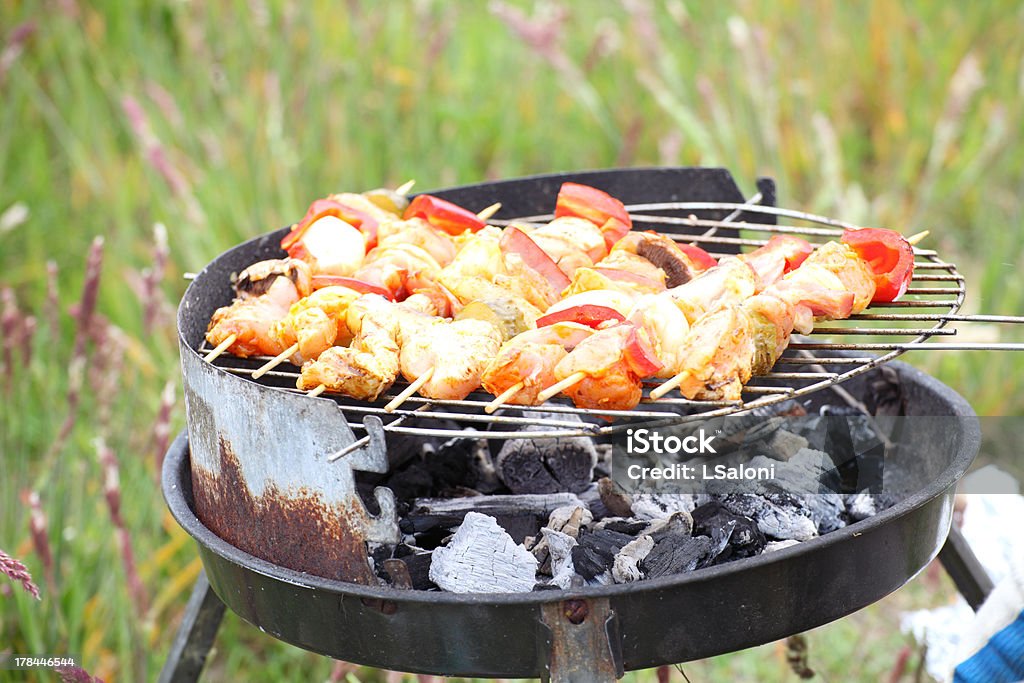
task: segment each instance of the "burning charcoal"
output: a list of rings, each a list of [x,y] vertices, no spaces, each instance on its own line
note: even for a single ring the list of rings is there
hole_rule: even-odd
[[[610,569],[619,550],[634,539],[627,535],[603,529],[581,533],[577,540],[578,545],[572,549],[572,559],[576,572],[589,581]]]
[[[500,528],[493,517],[475,512],[468,512],[449,544],[434,550],[428,577],[443,590],[460,593],[527,592],[532,590],[536,582],[537,560]]]
[[[696,508],[692,514],[695,534],[711,536],[714,530],[723,528],[733,521],[734,526],[730,540],[729,558],[740,558],[752,556],[759,554],[766,544],[766,537],[754,521],[748,517],[736,514],[727,509],[717,502],[711,501]]]
[[[499,477],[513,493],[538,494],[561,492],[579,492],[590,486],[597,457],[593,442],[589,437],[538,439],[525,438],[507,440],[496,457],[496,469]],[[522,431],[527,432],[548,429],[540,426],[529,426]]]
[[[696,568],[699,564],[713,554],[715,543],[708,536],[698,536],[694,537],[682,534],[672,534],[664,537],[655,544],[653,548],[640,563],[640,568],[646,578],[653,578],[690,571]]]
[[[613,562],[612,575],[615,583],[626,583],[639,580],[644,577],[639,565],[648,555],[655,545],[654,538],[645,535],[635,539],[623,547],[615,557]]]
[[[756,522],[759,530],[767,536],[779,540],[793,539],[803,541],[817,536],[817,529],[806,508],[802,507],[799,500],[789,494],[773,494],[769,497],[746,493],[732,493],[719,498],[719,502],[733,513],[750,518]]]
[[[572,584],[575,573],[572,556],[573,549],[577,544],[576,539],[568,535],[549,528],[542,528],[541,533],[548,546],[550,555],[550,573],[552,577],[550,584],[556,585],[563,589],[568,589]]]
[[[643,519],[649,519],[666,518],[679,511],[691,512],[697,506],[697,497],[693,494],[673,494],[637,493],[632,496],[632,502],[631,511],[633,516]]]
[[[611,478],[605,477],[598,481],[598,489],[601,501],[610,514],[617,517],[629,517],[632,513],[632,499],[620,489]]]

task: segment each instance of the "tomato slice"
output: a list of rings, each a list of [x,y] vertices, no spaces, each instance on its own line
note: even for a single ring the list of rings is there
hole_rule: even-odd
[[[486,223],[475,214],[450,202],[431,195],[423,194],[416,196],[405,210],[403,217],[406,221],[411,218],[422,218],[435,227],[451,235],[458,235],[467,231],[475,232],[485,227]]]
[[[624,316],[616,310],[610,307],[592,304],[582,304],[584,305],[573,306],[549,313],[537,319],[536,324],[538,328],[559,323],[569,322],[581,324],[595,329],[600,325],[608,321],[621,321],[625,320]]]
[[[514,253],[520,256],[525,264],[546,279],[556,294],[560,293],[570,285],[570,280],[550,257],[525,233],[512,225],[503,230],[499,243],[502,253]]]
[[[895,301],[907,291],[913,274],[914,264],[913,248],[902,235],[892,230],[874,228],[846,229],[842,236],[841,241],[851,247],[870,267],[875,277],[876,290],[872,302],[888,302]]]
[[[378,294],[392,301],[396,300],[394,294],[387,288],[354,278],[342,276],[328,275],[313,275],[312,282],[313,289],[317,289],[329,286],[342,286],[364,294],[369,293]]]
[[[317,199],[310,206],[302,220],[294,226],[290,232],[282,239],[281,248],[288,251],[300,240],[307,229],[320,218],[328,215],[337,217],[363,232],[367,250],[372,249],[377,244],[378,221],[368,213],[347,206],[331,199]]]
[[[627,336],[623,350],[623,357],[635,373],[641,378],[652,376],[662,369],[664,365],[656,356],[652,347],[640,332],[637,326],[631,324],[632,328]]]
[[[677,243],[677,245],[690,259],[694,266],[700,271],[707,270],[718,265],[718,261],[706,251],[700,247],[686,243]]]
[[[557,196],[554,217],[570,216],[582,218],[590,221],[600,228],[609,249],[632,228],[632,221],[622,202],[599,189],[581,184],[566,182],[561,187]]]

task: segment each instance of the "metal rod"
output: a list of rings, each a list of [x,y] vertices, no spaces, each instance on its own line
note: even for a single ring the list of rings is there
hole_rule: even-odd
[[[954,335],[958,332],[954,329],[914,328],[898,328],[832,327],[816,327],[810,334],[835,335],[863,335],[867,336],[874,335]]]
[[[789,348],[808,350],[897,350],[904,351],[919,350],[972,351],[1024,351],[1024,343],[949,343],[939,342],[933,343],[912,342],[908,343],[868,343],[864,344],[842,343],[792,343]]]

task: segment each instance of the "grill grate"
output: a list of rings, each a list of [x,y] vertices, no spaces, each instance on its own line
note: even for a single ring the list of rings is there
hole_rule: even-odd
[[[751,379],[740,401],[696,401],[666,396],[655,400],[646,395],[659,381],[644,382],[644,399],[634,411],[608,411],[611,422],[590,410],[575,408],[566,397],[556,397],[540,407],[507,405],[498,416],[484,413],[484,408],[494,397],[480,392],[460,401],[429,399],[413,395],[398,410],[388,413],[382,407],[408,385],[400,381],[376,403],[359,402],[326,392],[321,396],[335,401],[350,415],[383,417],[385,431],[416,436],[465,437],[465,429],[451,429],[439,421],[455,421],[464,427],[487,428],[487,439],[521,438],[521,432],[511,430],[528,424],[546,429],[531,432],[531,438],[609,435],[626,429],[637,420],[675,422],[733,414],[770,405],[835,386],[911,350],[1024,350],[1024,344],[959,344],[928,342],[934,337],[957,335],[950,322],[1021,323],[1024,319],[1008,316],[975,316],[959,314],[966,293],[965,280],[954,264],[940,259],[935,250],[915,248],[913,284],[902,301],[871,305],[865,312],[815,328],[811,337],[796,335],[771,372]],[[772,234],[797,234],[819,244],[839,237],[844,229],[860,227],[838,220],[794,210],[761,205],[759,193],[743,204],[716,202],[674,202],[627,205],[635,226],[641,229],[660,229],[673,240],[698,244],[717,257],[727,255],[715,247],[761,247]],[[255,382],[294,392],[300,369],[284,363]],[[269,357],[243,359],[224,354],[213,362],[224,371],[247,377]],[[667,214],[702,210],[732,211],[721,221]],[[783,219],[810,225],[782,225],[735,221],[740,214],[763,215],[767,221]],[[544,222],[554,218],[551,214],[489,221],[496,226],[516,222]],[[522,412],[540,410],[557,416],[550,419],[522,416]],[[719,229],[739,230],[750,236],[729,237],[716,234]],[[858,337],[896,337],[892,342],[866,341]],[[363,423],[350,420],[349,427],[364,431]],[[204,353],[210,349],[205,341],[197,351]],[[418,424],[433,420],[435,424],[426,428]],[[414,418],[417,426],[406,424]]]

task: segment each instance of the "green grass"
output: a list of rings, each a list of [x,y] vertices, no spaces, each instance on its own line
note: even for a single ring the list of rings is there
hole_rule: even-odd
[[[931,228],[929,244],[968,273],[970,311],[1024,314],[1022,239],[1024,56],[1020,3],[834,2],[651,3],[635,2],[568,3],[560,38],[543,46],[525,44],[481,2],[2,3],[0,38],[7,46],[14,27],[28,20],[36,29],[0,80],[0,215],[18,203],[28,208],[28,221],[0,233],[0,282],[37,321],[30,364],[17,363],[0,388],[0,546],[24,560],[41,583],[45,572],[32,547],[22,490],[39,492],[55,559],[55,583],[38,603],[17,592],[0,603],[0,650],[80,653],[91,672],[124,681],[154,678],[183,609],[197,556],[158,499],[153,430],[162,386],[179,380],[172,309],[184,289],[181,272],[197,270],[229,245],[293,221],[312,198],[340,189],[361,190],[417,178],[420,189],[536,172],[648,164],[728,166],[748,193],[760,173],[778,179],[781,204],[911,233]],[[950,589],[923,588],[917,581],[892,599],[811,635],[811,664],[831,680],[875,680],[891,667],[904,640],[895,627],[898,608],[945,599]],[[210,666],[217,680],[327,679],[331,663],[276,642],[229,617]],[[1005,355],[948,353],[907,358],[960,389],[982,414],[1022,414],[1019,362]],[[105,259],[97,307],[112,341],[89,344],[84,396],[66,444],[51,450],[68,412],[69,366],[76,326],[68,308],[80,297],[87,246],[97,235],[105,237]],[[103,491],[94,440],[101,436],[120,458],[122,508],[151,608],[140,616],[130,598]],[[685,667],[692,680],[787,680],[785,664],[771,645]],[[155,222],[166,224],[171,257],[158,277],[162,313],[147,334],[134,284],[153,263]],[[58,264],[59,317],[54,331],[46,301],[46,261]],[[1021,340],[1005,327],[964,328],[985,339]],[[514,2],[537,17],[556,5]],[[184,426],[180,400],[171,412],[172,432]],[[140,107],[145,121],[130,121],[131,101]],[[864,629],[879,635],[850,649]],[[382,680],[363,669],[359,679]]]

